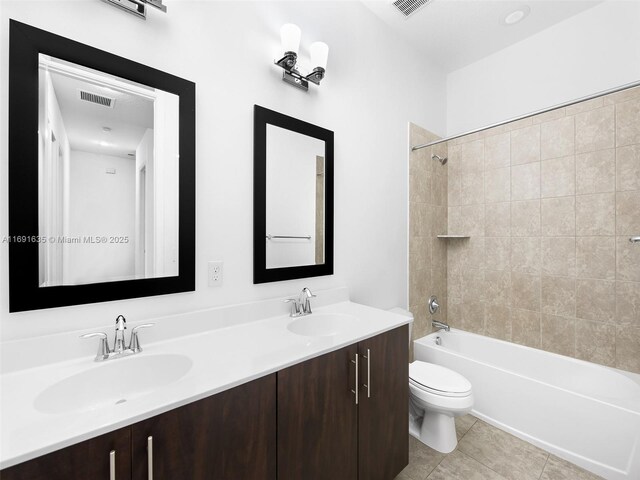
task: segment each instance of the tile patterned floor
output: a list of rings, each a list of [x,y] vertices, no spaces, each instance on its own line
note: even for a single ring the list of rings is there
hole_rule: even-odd
[[[596,480],[601,478],[551,454],[469,415],[456,418],[457,448],[449,454],[442,454],[428,447],[410,436],[410,453],[409,464],[394,480]]]

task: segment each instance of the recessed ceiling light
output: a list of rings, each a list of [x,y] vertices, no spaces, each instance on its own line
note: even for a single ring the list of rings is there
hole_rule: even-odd
[[[107,126],[103,126],[102,129],[103,132],[105,133],[109,133],[113,130],[111,128]]]
[[[525,19],[529,15],[531,10],[529,6],[524,5],[508,13],[503,17],[501,22],[503,25],[510,26],[518,23]]]

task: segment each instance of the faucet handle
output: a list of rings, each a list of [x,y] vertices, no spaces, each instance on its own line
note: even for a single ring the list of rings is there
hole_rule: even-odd
[[[301,295],[305,295],[308,298],[313,298],[317,296],[311,292],[309,288],[305,287],[302,290]]]
[[[100,341],[97,354],[94,361],[101,361],[107,359],[109,356],[110,351],[107,338],[107,334],[103,332],[94,332],[86,334],[80,336],[81,339],[93,338],[94,337],[99,337]]]
[[[122,315],[118,315],[118,316],[116,319],[116,330],[123,330],[127,328],[126,325],[126,320],[124,316]]]
[[[298,316],[300,313],[301,306],[298,298],[291,297],[284,300],[284,303],[291,303],[290,314],[291,317]]]
[[[156,324],[152,323],[148,323],[146,324],[142,324],[135,327],[132,330],[129,348],[131,350],[135,353],[138,353],[142,351],[142,349],[140,346],[138,335],[138,330],[140,329],[152,327]]]

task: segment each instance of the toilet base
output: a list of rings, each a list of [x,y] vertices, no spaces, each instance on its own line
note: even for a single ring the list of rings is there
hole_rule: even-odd
[[[423,443],[437,451],[444,453],[450,453],[457,447],[457,438],[454,417],[440,412],[435,412],[425,411],[420,430],[419,440]]]

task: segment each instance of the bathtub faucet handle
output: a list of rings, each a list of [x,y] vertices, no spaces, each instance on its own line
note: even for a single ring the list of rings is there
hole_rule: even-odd
[[[438,311],[440,305],[439,304],[436,296],[432,296],[429,298],[428,305],[430,314],[433,315]]]

